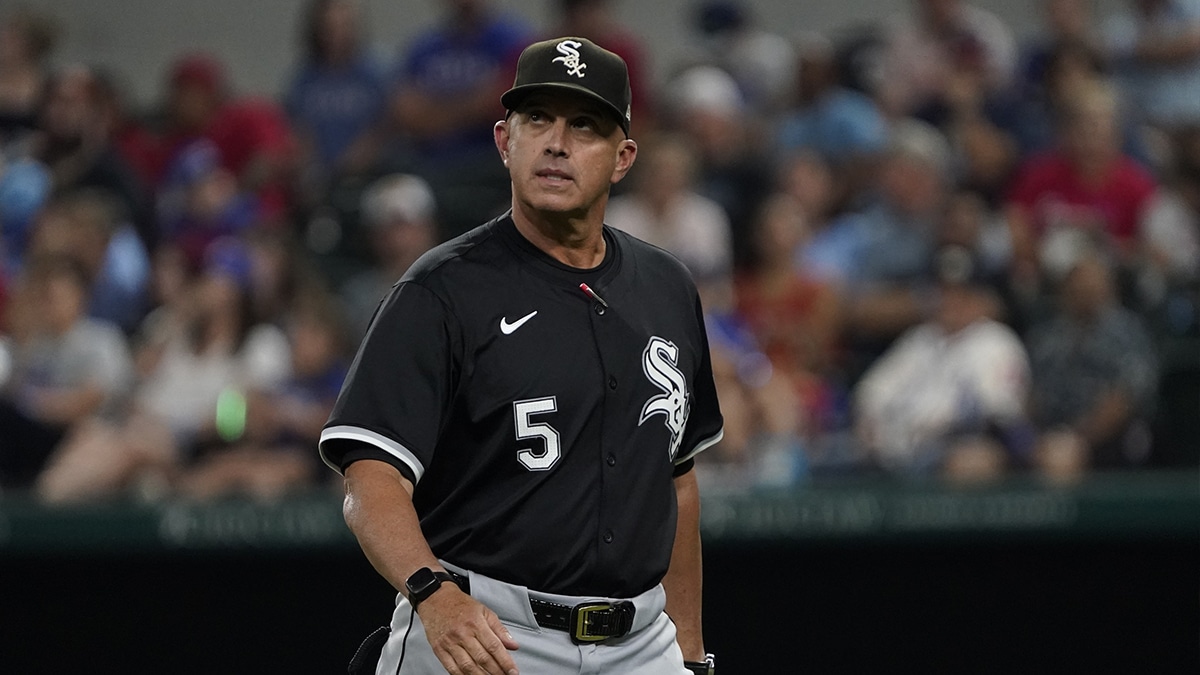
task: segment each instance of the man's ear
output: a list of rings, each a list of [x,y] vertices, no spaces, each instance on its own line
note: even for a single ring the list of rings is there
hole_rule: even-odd
[[[636,159],[638,147],[635,141],[627,138],[620,141],[617,152],[617,161],[610,182],[615,184],[622,180],[632,167]]]
[[[493,129],[495,145],[502,159],[503,164],[507,167],[509,158],[508,144],[510,139],[508,121],[505,119],[496,122]]]

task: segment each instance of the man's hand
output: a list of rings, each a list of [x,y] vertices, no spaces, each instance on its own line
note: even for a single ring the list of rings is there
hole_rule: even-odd
[[[496,614],[452,584],[443,584],[439,590],[419,604],[418,611],[434,653],[451,675],[518,675],[518,670],[507,650],[517,650],[518,645],[500,621]]]

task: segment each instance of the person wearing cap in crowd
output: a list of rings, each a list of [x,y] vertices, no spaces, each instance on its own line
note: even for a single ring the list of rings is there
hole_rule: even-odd
[[[720,441],[723,430],[698,292],[685,267],[670,255],[604,223],[610,188],[627,174],[639,152],[629,133],[631,101],[627,68],[620,57],[582,37],[564,37],[531,44],[519,57],[514,86],[500,97],[508,114],[494,126],[494,143],[511,178],[512,210],[425,253],[381,302],[321,437],[320,455],[345,478],[345,520],[376,570],[400,592],[390,627],[377,630],[350,664],[355,673],[383,646],[376,672],[529,675],[575,672],[669,675],[714,672],[701,632],[699,501],[693,456]]]
[[[379,302],[419,257],[438,242],[435,199],[431,187],[423,178],[409,174],[395,174],[380,178],[370,185],[363,195],[361,213],[368,230],[370,249],[376,257],[373,265],[352,277],[343,285],[339,293],[355,338],[362,338]]]
[[[167,88],[166,115],[167,130],[163,142],[163,171],[169,170],[177,156],[199,140],[206,139],[216,147],[221,165],[235,176],[242,188],[258,196],[261,221],[271,221],[282,216],[289,205],[288,180],[295,158],[295,144],[286,116],[280,106],[262,97],[238,97],[233,95],[223,64],[214,57],[200,52],[181,56],[171,67]]]

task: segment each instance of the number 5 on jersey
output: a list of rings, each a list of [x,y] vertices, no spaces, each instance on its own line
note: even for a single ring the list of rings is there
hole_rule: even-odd
[[[554,428],[545,422],[533,422],[530,417],[540,414],[557,412],[556,397],[540,398],[513,402],[516,436],[517,440],[540,438],[544,441],[544,447],[539,451],[532,448],[521,449],[518,453],[518,461],[531,471],[544,471],[554,467],[561,455],[560,435]]]

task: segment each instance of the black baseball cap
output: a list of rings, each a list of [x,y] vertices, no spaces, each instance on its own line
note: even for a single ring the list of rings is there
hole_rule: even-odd
[[[563,89],[578,92],[604,104],[605,109],[612,112],[627,136],[631,118],[631,93],[627,65],[620,56],[600,47],[586,38],[576,37],[562,37],[531,44],[520,54],[514,85],[500,97],[507,110],[515,110],[524,98],[536,91],[547,89]]]

